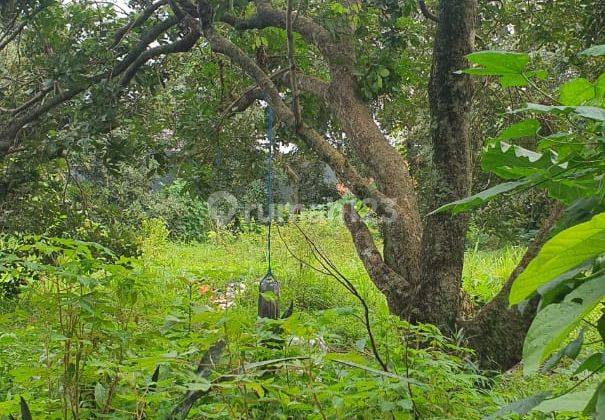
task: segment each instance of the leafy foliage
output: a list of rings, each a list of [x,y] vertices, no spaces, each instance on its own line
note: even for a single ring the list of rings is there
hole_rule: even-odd
[[[19,413],[20,395],[26,400],[33,417],[49,415],[115,416],[167,415],[189,390],[203,393],[189,415],[224,417],[242,416],[262,417],[275,415],[301,417],[325,415],[331,417],[411,415],[415,407],[424,416],[454,416],[469,414],[469,403],[477,418],[494,403],[473,384],[486,381],[469,362],[470,353],[442,336],[433,326],[412,326],[389,315],[383,298],[367,279],[362,268],[350,258],[354,249],[348,248],[345,255],[338,239],[322,244],[348,264],[342,265],[371,301],[380,299],[373,321],[382,351],[387,350],[394,374],[382,372],[368,354],[364,331],[357,319],[360,309],[337,284],[327,293],[325,279],[304,274],[282,245],[276,249],[282,263],[277,269],[289,282],[324,294],[314,299],[332,299],[340,304],[320,311],[310,309],[304,295],[296,294],[296,313],[287,320],[255,322],[255,295],[253,287],[264,267],[256,253],[263,235],[253,234],[231,239],[226,232],[215,237],[210,244],[186,246],[166,242],[161,226],[151,223],[141,259],[116,258],[107,250],[94,244],[54,238],[30,237],[20,240],[17,253],[2,258],[3,263],[20,260],[41,276],[29,282],[17,307],[0,315],[0,325],[30,325],[0,334],[0,408],[3,413]],[[208,377],[194,375],[199,358],[221,338],[229,343]],[[220,309],[220,295],[234,280],[250,286],[234,297],[235,303],[227,309]],[[303,249],[292,226],[283,226],[281,235],[297,253]],[[315,218],[314,224],[334,236],[346,235],[345,230]]]
[[[525,120],[515,124],[505,130],[485,148],[481,167],[508,181],[475,195],[444,206],[437,210],[455,213],[468,210],[499,195],[524,188],[542,188],[553,198],[561,201],[569,206],[559,233],[546,242],[538,254],[515,280],[510,291],[510,304],[519,304],[538,295],[541,300],[538,312],[526,336],[523,351],[524,372],[528,374],[551,369],[564,357],[575,359],[581,352],[585,332],[581,330],[577,338],[556,352],[583,321],[594,326],[600,337],[601,355],[605,342],[603,314],[596,325],[587,320],[601,303],[605,294],[602,259],[605,254],[605,213],[601,213],[605,200],[605,100],[602,86],[605,74],[600,74],[594,83],[585,78],[574,78],[559,86],[558,106],[528,103],[526,107],[514,112],[535,112],[549,115],[552,121],[568,122],[566,129],[547,136],[540,136],[541,124],[539,120]],[[529,62],[529,56],[521,54],[485,52],[473,55],[470,59],[481,67],[464,71],[476,75],[498,76],[502,87],[524,86],[540,90],[530,76],[542,77],[540,72],[528,72],[524,69]],[[496,416],[511,413],[523,414],[543,403],[561,411],[568,402],[563,397],[565,393],[556,396],[548,392],[536,395],[503,408]],[[598,417],[602,412],[604,382],[600,382],[583,412]],[[578,370],[589,371],[589,377],[598,374],[604,367],[600,356],[591,355]],[[538,136],[538,152],[502,141]],[[599,55],[599,48],[592,48],[583,55]]]

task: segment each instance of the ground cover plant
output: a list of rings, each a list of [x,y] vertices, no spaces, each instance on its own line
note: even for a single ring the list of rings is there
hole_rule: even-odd
[[[603,418],[605,414],[605,317],[603,308],[605,241],[605,15],[602,0],[557,1],[411,0],[1,0],[0,5],[0,419],[371,418]]]
[[[157,220],[148,222],[156,225],[142,241],[143,255],[136,259],[118,258],[107,249],[88,243],[39,237],[7,238],[2,263],[13,268],[4,272],[5,279],[34,271],[39,278],[22,287],[19,300],[2,312],[2,413],[20,413],[20,396],[26,400],[33,417],[106,417],[117,418],[168,417],[188,392],[204,393],[189,413],[191,418],[276,417],[413,417],[416,409],[422,417],[441,418],[463,417],[482,418],[506,401],[520,397],[553,379],[547,376],[524,389],[525,381],[516,375],[502,379],[490,378],[476,367],[472,353],[429,325],[410,325],[390,315],[384,298],[376,289],[354,257],[353,245],[341,248],[347,233],[342,223],[313,220],[319,243],[356,285],[372,308],[372,323],[381,353],[393,367],[392,373],[382,372],[373,359],[362,320],[360,305],[343,287],[334,281],[300,265],[276,235],[276,271],[286,292],[281,299],[294,302],[294,315],[286,320],[256,320],[256,284],[264,269],[264,258],[258,251],[265,239],[260,233],[233,235],[217,233],[208,243],[187,245],[169,242],[164,224]],[[226,354],[206,379],[193,374],[201,357],[220,340],[226,340]],[[511,271],[517,261],[509,258],[510,249],[470,257],[470,272],[484,270],[486,261]],[[292,224],[280,228],[285,242],[299,258],[309,258],[308,246]],[[554,375],[561,389],[570,383],[563,374]],[[483,296],[472,287],[467,292],[479,301]],[[515,391],[502,389],[510,380],[515,382]],[[227,292],[236,283],[238,291],[230,296]]]

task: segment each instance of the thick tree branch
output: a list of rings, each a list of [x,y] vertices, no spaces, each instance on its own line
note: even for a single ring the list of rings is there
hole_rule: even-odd
[[[418,0],[419,9],[425,18],[431,20],[435,22],[439,21],[437,16],[432,13],[428,8],[424,0]]]
[[[140,40],[134,48],[128,53],[124,59],[116,64],[111,71],[100,73],[91,77],[86,81],[77,86],[63,91],[50,98],[45,102],[30,109],[24,108],[24,113],[18,117],[13,119],[5,129],[0,132],[0,155],[8,153],[19,131],[28,124],[33,122],[46,113],[75,97],[103,79],[116,77],[123,73],[136,61],[139,66],[144,62],[137,61],[141,55],[146,55],[148,59],[153,57],[155,53],[160,54],[180,50],[192,40],[189,38],[184,42],[177,42],[164,46],[150,49],[146,51],[147,47],[169,29],[177,24],[180,21],[174,16],[172,16],[157,24],[142,36]],[[124,80],[125,84],[133,77],[131,76]]]
[[[336,59],[341,53],[335,40],[328,30],[311,19],[301,15],[297,12],[292,12],[292,29],[303,37],[307,42],[316,46],[328,61]],[[285,30],[287,28],[288,16],[286,11],[274,9],[269,2],[262,0],[255,0],[256,14],[247,19],[240,19],[236,17],[225,15],[221,17],[221,21],[230,25],[239,30],[257,29],[261,29],[269,27],[277,27]]]
[[[23,21],[18,24],[17,27],[13,28],[11,32],[2,37],[2,39],[0,42],[0,51],[1,51],[20,34],[30,21],[38,14],[49,6],[51,4],[48,2],[44,2],[38,6],[29,16],[25,16]],[[12,26],[14,25],[14,20]]]
[[[110,47],[111,50],[116,47],[121,41],[128,32],[135,28],[142,26],[151,16],[157,10],[161,7],[167,4],[169,0],[159,0],[156,2],[152,3],[143,10],[136,18],[125,25],[116,32],[114,36],[112,45]]]
[[[358,255],[371,279],[378,289],[386,295],[389,306],[393,313],[409,313],[409,310],[402,310],[402,302],[411,302],[414,291],[411,290],[409,282],[402,276],[397,273],[385,263],[379,251],[376,246],[372,235],[367,226],[351,204],[347,203],[343,208],[343,219],[350,233]]]
[[[212,26],[212,9],[207,2],[201,1],[198,6],[200,23],[205,37],[214,51],[223,54],[255,80],[260,89],[266,94],[266,98],[270,103],[278,117],[289,127],[313,150],[319,155],[322,160],[329,164],[343,182],[359,197],[373,199],[376,203],[376,210],[378,214],[391,216],[393,212],[398,212],[397,204],[391,199],[374,187],[372,181],[360,176],[344,155],[336,149],[315,130],[303,122],[297,126],[294,114],[281,97],[276,85],[266,73],[243,51],[229,40],[215,32]]]

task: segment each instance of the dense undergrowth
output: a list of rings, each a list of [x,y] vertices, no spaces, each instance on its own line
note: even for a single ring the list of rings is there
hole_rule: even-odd
[[[338,222],[301,218],[299,225],[357,288],[370,307],[373,332],[377,340],[377,350],[390,367],[383,373],[373,356],[358,301],[338,283],[306,266],[315,263],[309,246],[293,223],[281,226],[274,235],[274,274],[282,281],[281,309],[293,302],[294,314],[285,320],[260,322],[256,317],[257,280],[265,273],[264,236],[255,229],[248,233],[213,232],[204,244],[181,244],[168,241],[168,231],[160,221],[146,222],[140,258],[120,258],[101,246],[71,240],[22,236],[3,239],[2,254],[4,298],[0,302],[0,412],[3,417],[19,413],[22,396],[35,418],[168,418],[187,392],[201,395],[189,413],[191,418],[483,418],[501,406],[545,387],[562,390],[573,384],[565,375],[551,374],[524,379],[517,371],[498,376],[476,369],[472,352],[463,347],[463,330],[457,342],[445,338],[433,327],[426,325],[412,326],[389,315],[383,295],[373,287],[355,254],[346,230]],[[477,306],[493,297],[522,254],[521,248],[507,248],[495,251],[468,250],[463,285]],[[208,378],[195,375],[198,362],[218,342],[227,344]]]

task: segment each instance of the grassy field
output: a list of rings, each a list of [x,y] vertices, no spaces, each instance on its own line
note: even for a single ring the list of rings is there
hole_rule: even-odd
[[[411,326],[389,315],[384,298],[369,280],[354,251],[346,230],[341,225],[325,221],[302,221],[301,227],[367,300],[379,352],[392,368],[391,376],[381,373],[374,359],[362,319],[359,302],[336,281],[316,272],[305,264],[317,265],[309,246],[297,228],[290,224],[274,230],[273,271],[281,283],[282,310],[293,301],[294,315],[286,321],[256,322],[257,282],[265,272],[265,238],[261,231],[235,235],[225,232],[214,234],[205,244],[178,244],[167,241],[164,226],[153,225],[142,242],[141,258],[96,266],[97,258],[84,249],[48,250],[62,271],[41,270],[13,303],[4,302],[0,318],[0,416],[18,412],[20,395],[24,397],[36,418],[165,418],[186,391],[197,390],[205,393],[190,412],[190,418],[370,418],[411,418],[415,409],[423,418],[480,418],[508,402],[545,389],[563,389],[570,385],[567,375],[549,374],[525,379],[516,371],[490,378],[475,368],[472,354],[458,344],[444,338],[431,326]],[[463,279],[466,292],[479,305],[492,298],[522,255],[523,249],[507,248],[496,251],[468,251]],[[201,355],[221,337],[228,341],[223,360],[208,380],[192,374]],[[258,361],[277,360],[277,366],[259,368]],[[157,384],[149,385],[157,367]]]

